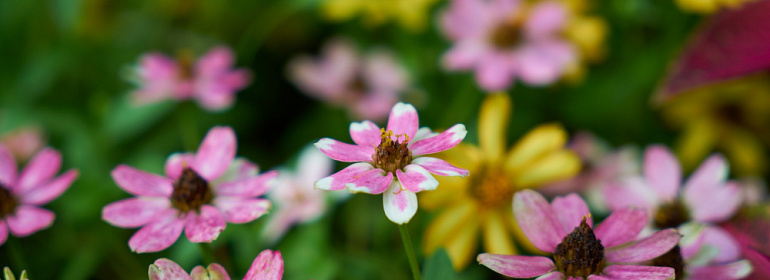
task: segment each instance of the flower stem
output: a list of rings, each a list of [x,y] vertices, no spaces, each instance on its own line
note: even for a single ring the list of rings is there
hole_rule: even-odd
[[[215,262],[214,253],[210,243],[204,243],[198,243],[202,258],[203,264],[208,265]]]
[[[410,237],[407,227],[407,224],[400,224],[399,228],[405,249],[410,265],[413,277],[414,280],[420,280],[421,278],[419,266],[417,262],[415,253]]]

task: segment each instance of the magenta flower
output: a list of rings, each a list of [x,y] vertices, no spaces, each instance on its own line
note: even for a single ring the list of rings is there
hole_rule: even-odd
[[[380,120],[387,116],[390,109],[399,99],[399,95],[409,89],[409,81],[406,71],[396,60],[391,53],[384,50],[376,50],[364,56],[360,55],[351,41],[339,38],[330,41],[325,45],[320,58],[316,59],[306,56],[301,56],[294,59],[288,64],[288,76],[307,95],[336,106],[345,107],[351,112],[356,119],[369,119]]]
[[[78,176],[78,171],[74,169],[69,170],[60,176],[55,177],[61,166],[61,156],[59,152],[50,148],[45,148],[36,154],[18,175],[17,168],[13,153],[4,145],[0,143],[0,246],[7,240],[9,232],[15,236],[24,237],[43,229],[48,228],[53,223],[55,216],[53,212],[39,207],[55,199],[68,189],[71,184]]]
[[[273,185],[278,172],[271,171],[257,176],[257,166],[243,159],[234,159],[236,152],[236,139],[234,131],[228,127],[214,127],[207,134],[196,154],[188,153],[173,154],[167,159],[165,167],[166,177],[144,172],[125,165],[120,165],[112,170],[112,177],[121,188],[137,197],[125,199],[105,206],[102,212],[102,219],[116,226],[127,228],[143,227],[128,240],[131,250],[140,253],[164,250],[173,244],[184,230],[188,239],[194,243],[213,242],[228,223],[248,223],[265,214],[270,207],[270,201],[257,197],[267,192]]]
[[[556,198],[549,204],[541,194],[531,190],[522,190],[514,195],[513,211],[517,222],[523,232],[536,248],[554,254],[552,259],[547,257],[486,254],[480,254],[477,259],[482,264],[499,273],[513,278],[562,279],[588,279],[592,280],[607,279],[674,279],[674,268],[640,265],[630,265],[653,259],[667,252],[675,246],[681,237],[675,229],[662,230],[646,238],[636,240],[646,223],[647,218],[644,211],[630,208],[615,211],[599,225],[593,228],[591,216],[585,202],[576,194]]]
[[[461,142],[467,134],[464,124],[457,124],[439,134],[434,134],[427,128],[418,129],[419,123],[417,111],[412,105],[398,102],[393,108],[388,121],[387,130],[379,127],[371,121],[353,122],[350,126],[350,133],[355,144],[348,144],[327,138],[320,139],[315,145],[325,154],[335,160],[355,163],[332,175],[315,182],[315,188],[326,190],[338,190],[347,189],[352,192],[361,192],[371,194],[384,193],[383,198],[384,210],[387,217],[396,224],[408,223],[417,211],[417,199],[415,193],[426,190],[435,190],[439,183],[430,173],[443,176],[467,176],[470,172],[456,167],[441,159],[423,156],[452,148]]]
[[[540,1],[530,6],[523,1],[515,0],[453,0],[450,7],[441,16],[441,28],[445,35],[456,44],[443,56],[443,66],[450,70],[475,70],[476,79],[482,88],[488,91],[504,90],[510,86],[514,78],[518,78],[530,85],[543,85],[552,83],[564,74],[568,66],[577,60],[577,53],[574,46],[560,36],[567,20],[568,12],[563,3],[555,1]]]
[[[193,59],[190,53],[182,53],[177,61],[162,54],[156,53],[145,54],[141,59],[140,64],[136,71],[140,88],[133,92],[134,101],[139,104],[146,104],[170,99],[177,100],[195,99],[204,108],[208,110],[223,110],[233,105],[235,93],[248,85],[250,81],[250,72],[246,69],[231,69],[234,63],[234,54],[229,48],[221,46],[212,49],[206,54],[193,64]]]
[[[161,258],[150,265],[148,274],[150,280],[230,280],[229,276],[223,267],[217,263],[211,264],[206,268],[202,266],[197,266],[188,274],[177,264],[169,259]],[[245,280],[281,280],[283,273],[283,260],[280,251],[263,250],[253,262],[244,279]]]

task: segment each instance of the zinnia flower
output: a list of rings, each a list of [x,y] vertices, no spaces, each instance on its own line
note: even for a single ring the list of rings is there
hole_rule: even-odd
[[[325,18],[332,21],[344,21],[360,15],[366,26],[377,26],[389,21],[395,21],[410,32],[422,31],[425,27],[426,21],[430,14],[429,9],[438,0],[326,0],[322,2],[320,9]]]
[[[136,103],[141,104],[152,103],[169,99],[180,100],[194,99],[204,108],[208,110],[223,110],[233,105],[235,93],[249,84],[250,80],[250,72],[246,69],[231,69],[234,63],[234,54],[229,48],[221,46],[212,49],[194,63],[192,55],[188,52],[180,52],[179,57],[176,61],[162,54],[156,53],[144,54],[136,71],[140,88],[133,92],[133,97]]]
[[[148,274],[150,280],[230,280],[231,278],[222,266],[216,263],[210,264],[206,269],[202,266],[197,266],[188,274],[177,263],[165,258],[160,258],[150,265]],[[263,250],[254,260],[246,275],[243,280],[281,280],[283,273],[283,260],[280,251]]]
[[[441,246],[447,250],[455,269],[459,270],[466,266],[476,254],[479,234],[486,252],[501,254],[516,254],[512,233],[518,233],[510,209],[514,192],[524,188],[537,188],[553,182],[574,176],[580,169],[580,160],[574,152],[566,149],[567,134],[562,127],[556,124],[542,125],[533,129],[511,148],[506,151],[507,141],[505,137],[511,109],[511,102],[506,94],[494,94],[486,97],[480,110],[479,121],[479,146],[462,143],[455,149],[445,152],[441,157],[460,167],[470,169],[471,176],[463,181],[456,178],[440,178],[442,188],[434,192],[425,193],[420,196],[420,203],[429,210],[441,207],[438,216],[430,223],[425,232],[423,240],[423,249],[426,254],[431,254]],[[519,239],[524,239],[518,232]]]
[[[342,106],[349,110],[356,119],[372,119],[379,120],[384,118],[392,107],[399,99],[399,95],[409,89],[409,81],[405,69],[397,63],[392,54],[384,50],[373,51],[363,56],[357,51],[353,43],[346,39],[337,38],[328,42],[322,51],[321,57],[317,59],[306,56],[301,56],[294,59],[288,64],[289,78],[307,95],[336,106]]]
[[[488,254],[480,254],[477,259],[480,263],[501,274],[514,278],[563,279],[674,279],[674,268],[628,264],[647,261],[664,254],[676,245],[681,237],[675,229],[662,230],[646,238],[636,240],[646,223],[646,213],[642,210],[628,208],[615,211],[599,225],[593,227],[590,213],[585,202],[576,194],[556,198],[549,204],[541,194],[531,190],[522,190],[514,195],[513,212],[519,225],[526,236],[538,249],[553,254],[553,258],[538,256],[527,256]]]
[[[347,189],[352,192],[361,192],[371,194],[383,193],[383,203],[386,216],[396,224],[407,224],[417,211],[417,199],[415,193],[426,190],[435,190],[439,183],[430,173],[443,176],[465,176],[469,174],[467,170],[458,168],[441,159],[422,156],[450,149],[460,143],[467,134],[464,124],[456,124],[440,134],[434,134],[427,128],[418,129],[419,123],[417,111],[412,105],[398,102],[393,108],[388,121],[387,130],[379,127],[371,121],[353,122],[350,126],[350,133],[355,144],[348,144],[324,137],[315,144],[319,150],[331,158],[339,161],[355,163],[332,175],[315,182],[315,188],[326,190],[338,190]]]
[[[236,152],[236,135],[230,127],[214,127],[207,134],[196,153],[180,153],[171,155],[166,162],[165,169],[166,177],[141,171],[125,165],[120,165],[112,170],[112,176],[118,186],[137,197],[125,199],[105,206],[102,212],[102,219],[116,226],[127,228],[142,227],[128,240],[131,250],[140,253],[164,250],[173,244],[184,230],[189,240],[196,243],[211,242],[217,238],[228,222],[233,223],[248,223],[265,214],[270,207],[270,201],[256,198],[267,192],[272,186],[277,175],[275,170],[257,176],[257,166],[244,159],[234,159]]]
[[[45,148],[36,154],[18,175],[17,168],[13,153],[4,145],[0,143],[0,245],[4,244],[7,239],[9,232],[15,236],[24,237],[51,226],[55,217],[54,212],[38,207],[55,199],[68,189],[78,175],[78,171],[74,169],[69,170],[60,176],[55,177],[61,166],[61,156],[59,152],[50,148]]]

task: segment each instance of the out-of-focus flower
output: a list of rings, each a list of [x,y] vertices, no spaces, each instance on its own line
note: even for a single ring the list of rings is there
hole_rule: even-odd
[[[770,207],[765,199],[765,196],[761,196],[762,203],[751,205],[745,205],[735,217],[729,221],[721,224],[724,229],[737,241],[740,247],[740,254],[746,259],[750,261],[754,269],[751,275],[745,279],[757,280],[762,279],[770,279],[770,240],[767,235],[770,231]]]
[[[380,120],[387,116],[388,112],[399,99],[399,95],[409,89],[409,80],[406,72],[390,52],[383,50],[376,50],[362,56],[351,41],[341,38],[337,38],[330,41],[325,45],[320,58],[315,59],[306,55],[300,56],[292,60],[287,67],[289,78],[307,95],[333,105],[347,108],[357,119],[367,119]]]
[[[195,267],[189,274],[175,262],[165,258],[160,258],[150,265],[148,273],[150,280],[230,280],[231,278],[222,266],[216,263],[211,264],[206,268],[200,265]],[[280,251],[263,250],[254,261],[243,280],[281,280],[283,273],[283,260]]]
[[[11,268],[5,267],[4,268],[3,272],[4,280],[16,280],[16,278],[10,269]],[[29,280],[26,270],[22,270],[22,271],[19,277],[19,280]]]
[[[704,14],[708,14],[713,13],[719,11],[723,9],[734,9],[739,7],[745,3],[757,0],[675,0],[676,4],[683,10],[688,12],[692,12]]]
[[[46,141],[44,138],[42,129],[36,126],[24,126],[3,134],[0,138],[0,142],[10,150],[19,161],[27,161],[36,153],[42,149],[45,145]]]
[[[441,207],[440,213],[427,228],[423,240],[423,247],[425,254],[430,254],[440,247],[445,247],[455,268],[459,270],[465,267],[475,254],[478,235],[481,231],[485,251],[498,254],[516,254],[511,232],[516,232],[510,208],[514,191],[526,188],[537,188],[549,183],[574,176],[580,169],[580,160],[574,152],[565,149],[567,135],[561,126],[553,124],[539,126],[531,131],[506,153],[506,132],[512,103],[506,94],[497,94],[486,97],[480,110],[479,123],[479,147],[467,144],[460,144],[456,149],[443,153],[442,158],[470,171],[470,177],[464,181],[453,178],[439,178],[443,189],[421,195],[421,204],[428,209],[435,209]]]
[[[406,29],[414,32],[424,30],[431,6],[439,0],[325,0],[321,6],[321,11],[324,17],[332,21],[343,21],[348,20],[360,14],[362,19],[367,26],[376,26],[392,20],[396,22]]]
[[[546,85],[554,82],[568,73],[578,76],[584,59],[596,59],[602,56],[601,46],[606,30],[604,22],[598,18],[582,16],[586,5],[581,1],[543,1],[529,2],[514,0],[453,0],[449,8],[442,14],[440,23],[444,34],[456,44],[443,57],[443,66],[450,70],[475,70],[476,79],[482,88],[488,91],[503,90],[509,87],[516,77],[530,85]]]
[[[74,169],[69,170],[60,176],[55,176],[61,166],[61,154],[56,150],[46,147],[35,155],[21,172],[17,174],[17,165],[13,155],[7,147],[0,143],[0,245],[4,244],[7,239],[9,232],[15,236],[23,237],[49,227],[53,223],[55,216],[54,212],[38,207],[55,199],[68,189],[78,175],[78,171]]]
[[[172,154],[166,161],[165,170],[166,176],[151,174],[122,164],[112,170],[112,176],[119,187],[132,194],[138,196],[111,203],[103,208],[102,219],[118,227],[130,228],[141,227],[129,240],[131,250],[140,253],[164,250],[173,244],[184,230],[189,240],[196,243],[211,242],[217,238],[228,222],[233,223],[248,223],[265,214],[270,207],[270,201],[257,197],[267,192],[274,184],[278,172],[272,171],[257,175],[258,167],[245,159],[234,159],[236,152],[236,135],[230,127],[214,127],[207,134],[196,153],[182,153]]]
[[[576,194],[556,198],[549,204],[542,195],[532,190],[522,190],[514,196],[513,212],[517,222],[528,239],[539,249],[553,254],[553,259],[540,256],[526,256],[491,254],[480,254],[477,259],[481,264],[501,274],[516,278],[528,278],[541,276],[537,279],[674,279],[674,268],[629,264],[647,261],[666,253],[680,241],[680,234],[674,229],[663,230],[643,239],[636,240],[646,224],[646,213],[642,210],[628,208],[612,212],[610,216],[594,229],[592,220],[586,203]]]
[[[392,108],[386,129],[380,128],[370,121],[354,122],[350,124],[350,133],[355,145],[343,143],[329,138],[323,138],[315,144],[319,150],[334,160],[355,163],[332,175],[315,182],[315,188],[326,190],[338,190],[347,189],[351,192],[361,192],[371,194],[383,194],[384,211],[389,220],[397,224],[404,224],[409,222],[416,212],[418,207],[416,192],[436,190],[440,183],[430,174],[466,177],[469,170],[458,168],[441,159],[423,156],[450,149],[460,143],[467,134],[464,124],[456,124],[440,134],[434,134],[427,126],[419,129],[419,118],[416,110],[412,105],[399,102]]]
[[[220,46],[212,49],[196,61],[190,51],[181,51],[176,60],[159,53],[150,53],[143,55],[138,66],[135,71],[139,88],[132,93],[134,101],[138,104],[152,103],[170,99],[177,100],[195,99],[204,109],[215,111],[228,108],[233,104],[236,92],[248,85],[251,79],[250,72],[246,69],[232,69],[234,62],[234,53],[227,47]]]

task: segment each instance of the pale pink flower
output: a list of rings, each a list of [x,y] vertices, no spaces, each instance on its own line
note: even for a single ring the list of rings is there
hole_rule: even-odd
[[[236,152],[236,135],[230,127],[214,127],[207,134],[196,153],[180,153],[171,155],[166,162],[165,169],[166,177],[148,173],[122,164],[112,170],[112,176],[119,187],[132,194],[138,196],[111,203],[103,208],[102,219],[116,226],[127,228],[142,227],[128,240],[131,250],[140,253],[164,250],[173,244],[184,230],[188,239],[194,243],[211,242],[217,238],[228,222],[233,223],[248,223],[265,214],[270,207],[269,200],[257,198],[267,192],[272,186],[277,175],[275,170],[258,175],[257,166],[244,159],[234,159]]]
[[[4,145],[0,143],[0,246],[7,240],[9,232],[15,236],[24,237],[51,226],[55,217],[55,213],[39,207],[61,196],[78,176],[78,171],[74,169],[69,170],[60,176],[55,176],[61,166],[61,156],[59,152],[50,148],[45,148],[36,154],[21,172],[17,174],[17,164],[11,151]]]
[[[148,274],[150,280],[229,280],[231,279],[223,267],[217,263],[211,264],[206,268],[202,266],[197,266],[188,274],[177,263],[165,258],[160,258],[150,265]],[[280,251],[263,250],[254,261],[243,280],[281,280],[283,273],[283,260]]]
[[[140,88],[133,92],[134,101],[139,104],[152,103],[170,99],[177,100],[195,99],[202,107],[208,110],[222,110],[228,108],[233,104],[236,92],[247,86],[250,82],[250,72],[246,69],[232,69],[235,60],[233,52],[227,47],[220,46],[214,48],[193,63],[192,55],[184,52],[177,61],[160,53],[151,53],[143,55],[136,71]]]
[[[752,265],[749,260],[741,259],[742,252],[735,239],[727,232],[718,227],[704,227],[698,232],[691,232],[681,231],[685,236],[680,243],[681,249],[677,246],[653,264],[674,267],[677,271],[677,279],[701,280],[720,279],[724,280],[743,279],[752,272]],[[684,240],[689,236],[695,236],[688,238],[697,240],[688,245]],[[671,258],[683,260],[683,266],[677,261],[671,262]]]
[[[344,107],[358,119],[370,119],[379,120],[387,116],[390,109],[399,99],[400,95],[409,89],[409,80],[405,69],[399,64],[391,53],[382,49],[370,52],[364,55],[360,54],[352,42],[341,38],[337,38],[328,42],[322,51],[321,57],[313,58],[306,55],[300,56],[292,60],[287,67],[289,78],[307,95],[333,105]]]
[[[454,46],[443,56],[443,66],[450,70],[475,70],[476,79],[482,88],[488,91],[506,90],[512,83],[515,77],[531,85],[544,85],[552,83],[561,77],[567,69],[577,58],[576,49],[571,43],[560,36],[560,32],[564,29],[568,14],[567,8],[562,2],[552,1],[538,1],[531,5],[524,1],[514,0],[452,0],[449,8],[441,15],[440,23],[442,31],[450,40],[454,41]]]
[[[514,195],[513,211],[517,222],[524,234],[535,247],[545,252],[554,254],[553,258],[538,256],[501,255],[484,253],[477,258],[480,263],[501,274],[514,278],[561,279],[588,279],[592,280],[607,279],[674,279],[674,268],[640,265],[630,265],[653,259],[669,251],[678,243],[681,235],[674,229],[663,230],[643,239],[637,239],[646,224],[647,217],[643,210],[628,208],[615,211],[600,224],[594,227],[587,205],[578,195],[574,194],[556,198],[549,204],[541,194],[531,190],[523,190]]]
[[[319,150],[334,160],[355,163],[332,175],[315,182],[315,188],[326,190],[338,190],[347,189],[351,192],[361,192],[371,194],[384,193],[383,200],[385,215],[393,222],[399,224],[408,223],[417,211],[417,199],[415,193],[426,190],[435,190],[439,183],[430,173],[443,176],[458,176],[465,177],[470,173],[466,170],[458,168],[441,159],[423,156],[452,148],[461,142],[467,134],[464,124],[456,124],[440,134],[433,133],[427,128],[418,129],[419,123],[417,111],[412,105],[398,102],[393,108],[388,119],[387,130],[379,127],[371,121],[355,122],[351,123],[349,131],[355,144],[347,144],[325,137],[315,144]]]
[[[19,161],[25,161],[29,159],[44,147],[46,142],[43,135],[42,129],[36,126],[25,126],[5,133],[0,139],[0,143],[4,144],[15,156]]]

